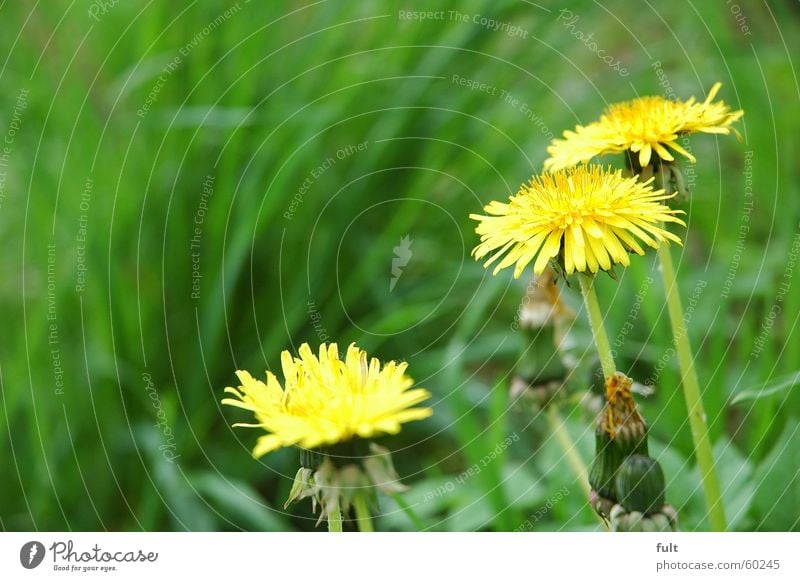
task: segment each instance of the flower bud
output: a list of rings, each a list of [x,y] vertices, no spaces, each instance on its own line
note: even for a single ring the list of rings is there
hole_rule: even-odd
[[[647,455],[647,426],[642,417],[632,396],[631,387],[633,383],[632,379],[619,372],[615,372],[606,382],[606,404],[599,420],[600,426],[620,448],[624,457],[633,453]]]
[[[620,448],[606,430],[598,427],[595,434],[596,446],[595,457],[589,472],[589,482],[593,491],[601,497],[612,501],[616,501],[615,477],[624,457]]]
[[[626,457],[618,470],[615,480],[616,500],[629,512],[637,511],[647,515],[657,513],[665,503],[665,482],[663,472],[658,462],[651,458],[637,454]]]

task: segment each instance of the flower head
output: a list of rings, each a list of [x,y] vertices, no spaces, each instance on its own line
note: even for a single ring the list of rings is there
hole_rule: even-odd
[[[297,445],[307,449],[337,444],[356,438],[367,438],[378,435],[398,433],[402,423],[429,417],[433,411],[429,408],[411,407],[431,396],[429,392],[423,388],[409,389],[414,382],[405,372],[407,364],[391,361],[383,365],[375,357],[368,361],[367,353],[351,344],[344,359],[340,359],[337,344],[322,344],[317,357],[305,343],[299,348],[299,357],[294,357],[286,350],[280,355],[285,380],[283,389],[275,374],[267,372],[267,383],[256,380],[246,371],[236,371],[241,384],[238,388],[228,387],[224,391],[236,397],[223,399],[222,403],[255,412],[257,423],[233,425],[262,428],[269,433],[259,438],[253,453],[257,458],[280,447]]]
[[[649,96],[611,105],[597,121],[585,126],[577,126],[574,131],[564,131],[564,139],[554,139],[548,149],[549,157],[544,164],[546,169],[552,170],[561,169],[585,162],[598,155],[630,151],[639,155],[639,164],[643,167],[649,165],[653,151],[664,161],[674,161],[668,147],[688,158],[693,163],[697,160],[677,142],[681,135],[696,132],[726,134],[730,133],[730,125],[743,116],[743,110],[733,111],[721,101],[712,102],[722,84],[715,83],[704,102],[696,102],[694,96],[687,101],[669,100],[659,96]]]
[[[486,266],[503,256],[493,273],[516,263],[514,274],[516,279],[535,257],[534,272],[541,275],[550,260],[562,255],[565,272],[609,270],[614,262],[629,266],[629,252],[645,253],[639,241],[657,249],[659,242],[672,241],[680,244],[680,238],[660,227],[662,222],[685,223],[674,215],[683,213],[669,208],[661,202],[670,197],[661,190],[653,191],[650,179],[643,183],[634,178],[625,178],[620,171],[611,171],[595,165],[582,165],[571,169],[535,176],[505,203],[494,201],[483,208],[488,215],[470,215],[479,222],[476,231],[481,237],[481,243],[472,251],[477,261],[493,252]]]

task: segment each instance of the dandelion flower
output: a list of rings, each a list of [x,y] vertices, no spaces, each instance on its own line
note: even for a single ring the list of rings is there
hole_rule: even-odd
[[[644,254],[641,242],[656,249],[660,242],[672,241],[680,244],[680,239],[662,227],[663,222],[685,223],[675,215],[683,212],[671,209],[661,202],[671,197],[662,190],[652,190],[652,178],[646,182],[623,177],[621,171],[610,171],[596,165],[581,165],[574,168],[535,176],[505,203],[494,201],[483,208],[488,215],[470,215],[479,222],[476,230],[482,241],[472,252],[477,261],[492,253],[485,267],[502,257],[493,274],[515,263],[514,277],[518,278],[526,266],[535,259],[534,272],[541,275],[551,259],[561,256],[566,273],[609,270],[614,262],[629,266],[629,251]]]
[[[669,148],[689,159],[693,163],[697,160],[677,142],[682,135],[696,132],[722,134],[730,134],[731,124],[743,117],[743,110],[733,111],[722,101],[712,102],[722,84],[715,83],[704,102],[696,102],[694,96],[686,101],[669,100],[659,96],[649,96],[611,105],[597,121],[585,126],[577,126],[574,131],[564,131],[564,139],[554,139],[547,150],[550,156],[544,163],[545,169],[552,170],[561,169],[585,162],[598,155],[628,151],[638,154],[638,162],[643,168],[650,163],[653,152],[662,159],[669,162],[675,160]]]
[[[238,388],[228,387],[224,391],[236,397],[223,399],[221,403],[252,411],[258,423],[233,425],[262,428],[268,433],[259,438],[253,453],[256,458],[281,447],[296,445],[306,449],[333,445],[355,439],[399,432],[402,423],[422,419],[431,415],[432,409],[412,407],[430,397],[430,393],[423,388],[410,389],[414,382],[405,372],[407,364],[391,361],[383,365],[375,357],[368,361],[367,353],[351,343],[343,360],[339,356],[337,344],[322,344],[317,357],[306,343],[299,348],[299,357],[292,357],[288,351],[283,352],[281,358],[284,381],[284,388],[273,373],[267,372],[267,383],[255,379],[246,371],[236,371],[241,384]]]

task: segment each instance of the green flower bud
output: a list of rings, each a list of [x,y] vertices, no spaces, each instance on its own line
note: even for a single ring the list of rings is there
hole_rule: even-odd
[[[647,455],[647,427],[632,396],[631,388],[633,383],[632,379],[621,373],[617,372],[606,381],[606,404],[599,420],[600,427],[607,432],[620,448],[624,456],[632,454],[640,454]]]
[[[653,459],[639,454],[635,454],[625,458],[618,470],[615,481],[616,499],[629,512],[638,511],[648,515],[659,512],[665,503],[665,479],[660,465]]]
[[[596,448],[595,457],[589,472],[589,482],[592,488],[599,496],[616,502],[615,476],[624,458],[623,452],[611,436],[601,426],[596,431]]]

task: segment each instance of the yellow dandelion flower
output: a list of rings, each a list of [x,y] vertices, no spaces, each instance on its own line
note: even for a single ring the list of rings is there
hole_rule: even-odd
[[[589,160],[598,155],[628,151],[638,154],[638,162],[643,168],[650,163],[653,152],[666,162],[675,160],[668,147],[685,156],[693,163],[697,160],[678,143],[678,139],[685,134],[699,132],[705,133],[730,134],[731,124],[743,117],[743,110],[733,111],[721,101],[712,102],[722,84],[715,83],[704,102],[696,102],[694,96],[687,101],[669,100],[659,96],[649,96],[611,105],[597,121],[585,126],[577,126],[574,131],[564,131],[564,139],[554,139],[547,150],[550,156],[544,163],[545,169],[552,170],[563,169]]]
[[[481,243],[472,251],[477,261],[493,252],[485,267],[502,256],[493,273],[516,263],[514,274],[516,279],[535,257],[534,272],[541,274],[550,260],[561,255],[566,273],[607,270],[615,263],[629,265],[629,252],[645,253],[638,241],[655,248],[661,242],[672,241],[681,244],[678,237],[661,227],[665,221],[686,225],[675,215],[683,212],[671,209],[661,202],[671,197],[662,190],[652,190],[651,180],[641,183],[636,177],[624,178],[620,170],[614,171],[595,165],[581,165],[574,168],[535,176],[505,203],[494,201],[483,208],[488,215],[470,215],[480,222],[475,231],[481,236]]]
[[[233,425],[262,428],[269,433],[259,438],[253,453],[256,458],[278,448],[296,445],[308,449],[335,444],[355,438],[369,438],[377,435],[398,433],[402,423],[425,418],[432,414],[432,409],[411,407],[430,397],[430,393],[423,388],[409,389],[414,382],[405,372],[407,364],[391,361],[383,365],[375,357],[368,361],[367,353],[351,343],[342,361],[336,343],[320,345],[318,358],[305,342],[299,349],[299,357],[292,357],[288,351],[282,351],[281,359],[285,385],[283,389],[274,373],[267,372],[267,383],[255,379],[246,371],[236,371],[241,384],[238,388],[228,387],[224,391],[237,397],[223,399],[222,403],[255,412],[257,423]]]

